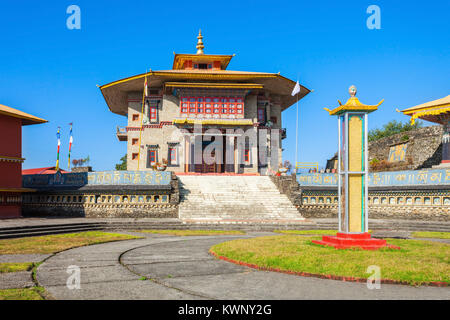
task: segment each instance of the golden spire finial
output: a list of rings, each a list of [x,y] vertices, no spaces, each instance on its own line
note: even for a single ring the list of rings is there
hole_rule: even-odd
[[[202,41],[203,37],[201,33],[201,28],[199,31],[199,34],[197,38],[198,40],[197,47],[196,45],[197,50],[197,54],[204,54],[203,50],[204,48],[203,42]]]

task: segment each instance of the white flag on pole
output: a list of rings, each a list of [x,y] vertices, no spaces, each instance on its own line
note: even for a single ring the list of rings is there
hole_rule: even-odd
[[[147,79],[145,76],[145,80],[144,89],[145,93],[144,93],[147,98],[148,94],[148,86]]]
[[[299,93],[300,93],[300,85],[298,80],[291,94],[293,96],[294,96]]]

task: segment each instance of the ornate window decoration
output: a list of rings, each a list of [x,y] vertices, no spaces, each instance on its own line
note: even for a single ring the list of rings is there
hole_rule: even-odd
[[[179,143],[170,143],[169,141],[168,146],[168,155],[167,157],[169,166],[178,166],[179,164]]]
[[[149,168],[154,165],[158,162],[158,156],[156,148],[149,148],[148,152],[147,167],[148,168]]]
[[[150,123],[158,123],[158,109],[160,102],[160,100],[158,99],[150,99],[146,102],[148,102],[148,118]]]
[[[231,97],[209,96],[204,97],[192,96],[183,96],[180,100],[180,112],[182,116],[197,118],[209,115],[219,116],[222,118],[239,118],[243,116],[244,112],[244,97]]]
[[[257,116],[258,122],[264,124],[266,121],[266,111],[264,107],[258,107],[257,112]]]

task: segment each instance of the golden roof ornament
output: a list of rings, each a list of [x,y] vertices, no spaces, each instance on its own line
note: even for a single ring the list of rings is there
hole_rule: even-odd
[[[349,87],[349,93],[351,97],[355,97],[357,92],[356,86],[353,85]]]
[[[202,41],[203,37],[201,33],[201,28],[199,31],[199,34],[197,38],[198,40],[196,48],[197,48],[197,54],[204,54],[204,50],[203,52],[204,46]]]
[[[349,87],[349,93],[351,97],[348,100],[344,105],[338,100],[339,105],[340,106],[332,110],[325,108],[324,109],[329,112],[330,115],[338,115],[343,113],[347,111],[360,111],[369,113],[377,110],[379,105],[383,103],[384,99],[380,101],[377,105],[366,105],[360,102],[356,95],[357,91],[356,86],[353,85]]]

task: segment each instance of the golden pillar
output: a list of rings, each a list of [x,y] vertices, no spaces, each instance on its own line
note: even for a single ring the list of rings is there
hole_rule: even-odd
[[[340,233],[366,233],[368,230],[368,113],[376,111],[383,100],[378,105],[364,105],[356,97],[356,86],[349,87],[350,98],[344,105],[338,100],[340,106],[332,110],[325,108],[330,114],[338,116],[338,134],[339,138],[338,159],[338,188],[339,206],[338,213]]]

